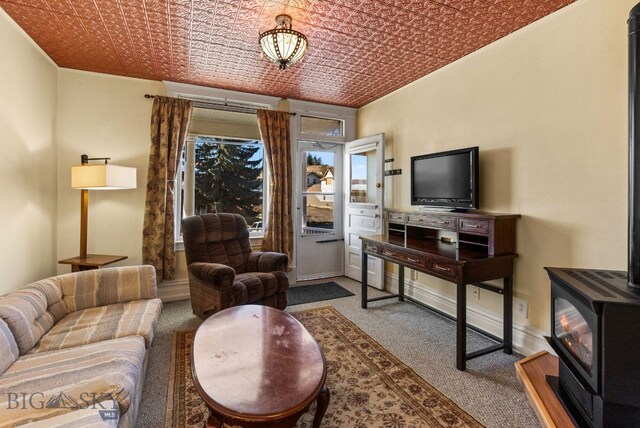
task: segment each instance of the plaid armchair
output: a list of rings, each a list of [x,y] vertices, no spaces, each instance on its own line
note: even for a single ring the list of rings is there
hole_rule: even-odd
[[[286,308],[287,302],[286,292],[289,286],[286,270],[288,259],[287,255],[273,252],[257,252],[251,250],[247,225],[243,217],[237,214],[218,213],[198,215],[184,218],[182,222],[182,229],[189,275],[189,282],[191,301],[193,312],[200,317],[205,318],[225,308],[246,304],[260,304],[282,309]]]

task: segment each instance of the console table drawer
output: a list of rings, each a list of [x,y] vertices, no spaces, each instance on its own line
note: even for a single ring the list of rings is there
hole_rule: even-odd
[[[399,250],[383,248],[380,253],[383,256],[389,257],[401,260],[407,264],[413,265],[419,267],[426,268],[426,258],[423,256],[411,254],[410,253]]]
[[[427,263],[427,268],[430,272],[455,279],[457,275],[457,266],[456,264],[430,259]]]
[[[457,218],[448,216],[420,215],[408,215],[408,223],[414,225],[427,227],[432,228],[455,231],[457,230]]]
[[[378,254],[379,252],[379,245],[366,241],[364,241],[362,250],[370,254]]]
[[[483,234],[489,234],[489,222],[486,220],[461,219],[460,219],[460,226],[459,230],[462,232],[467,232]]]
[[[390,222],[401,223],[405,223],[406,219],[406,215],[402,213],[394,213],[390,212],[388,216]]]

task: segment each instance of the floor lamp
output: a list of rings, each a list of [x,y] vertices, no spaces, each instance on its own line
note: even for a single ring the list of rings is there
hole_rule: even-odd
[[[89,190],[103,190],[136,189],[136,168],[108,164],[109,158],[90,158],[84,153],[81,157],[81,165],[71,167],[71,187],[81,190],[80,249],[80,256],[58,262],[72,265],[72,271],[94,269],[104,265],[128,258],[125,256],[111,256],[87,254],[88,205],[89,195]],[[90,164],[89,161],[103,161],[103,163]]]

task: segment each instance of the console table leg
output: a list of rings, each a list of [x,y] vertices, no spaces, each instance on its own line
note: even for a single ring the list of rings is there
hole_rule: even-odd
[[[403,265],[398,265],[399,267],[399,273],[398,277],[399,285],[398,283],[399,291],[398,290],[399,297],[399,301],[404,301],[404,275],[405,269]]]
[[[330,390],[324,384],[317,398],[317,406],[313,422],[313,428],[319,428],[321,421],[325,414],[329,404],[330,400]]]
[[[367,292],[368,262],[368,258],[366,253],[362,250],[361,261],[361,308],[366,309],[367,307]]]
[[[462,371],[466,370],[466,284],[462,283],[457,283],[457,306],[456,311],[457,313],[456,322],[457,341],[456,346],[456,365],[457,369]]]
[[[513,311],[513,280],[512,276],[503,278],[503,286],[504,290],[503,301],[504,310],[503,321],[504,329],[503,333],[504,353],[508,354],[512,354],[512,333]]]

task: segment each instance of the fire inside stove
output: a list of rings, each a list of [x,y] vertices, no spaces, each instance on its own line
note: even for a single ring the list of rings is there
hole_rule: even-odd
[[[593,344],[593,336],[591,328],[577,309],[566,300],[561,298],[555,298],[555,335],[560,341],[588,373],[591,374],[592,368]]]

